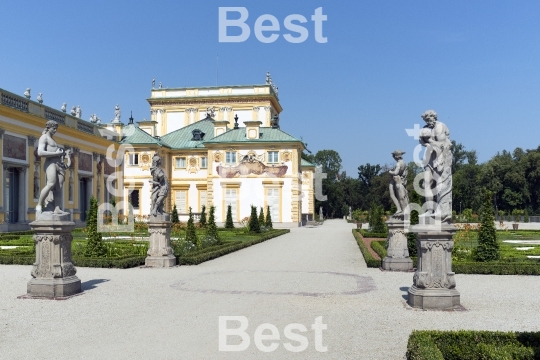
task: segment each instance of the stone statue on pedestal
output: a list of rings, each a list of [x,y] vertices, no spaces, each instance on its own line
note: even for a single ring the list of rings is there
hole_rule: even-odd
[[[27,88],[25,92],[24,91],[24,96],[28,99],[32,98],[31,97],[31,88]]]
[[[70,112],[70,113],[72,116],[76,116],[77,110],[76,111],[76,106],[73,106]]]
[[[390,175],[392,176],[389,188],[390,196],[396,206],[397,210],[393,217],[403,219],[404,217],[403,211],[404,211],[409,203],[408,193],[406,189],[407,179],[407,167],[402,157],[405,152],[396,149],[392,154],[393,157],[396,162],[395,168],[389,171]]]
[[[451,150],[452,146],[449,136],[450,134],[449,130],[445,124],[437,121],[437,113],[432,110],[428,110],[421,115],[426,124],[420,133],[420,144],[426,148],[423,164],[425,170],[424,174],[425,194],[427,209],[426,213],[421,215],[425,217],[433,217],[439,219],[443,223],[451,223],[452,217],[452,177],[451,168],[453,159]]]
[[[152,166],[150,170],[153,179],[149,181],[152,185],[151,196],[152,201],[151,212],[150,210],[151,215],[155,216],[164,214],[164,202],[167,197],[169,193],[169,183],[164,171],[161,167],[161,158],[158,153],[155,153],[152,160]]]
[[[118,123],[120,122],[121,112],[120,108],[118,104],[116,104],[115,109],[115,117],[112,122],[114,123]]]
[[[61,111],[65,113],[67,108],[67,104],[65,102],[62,104]]]
[[[78,104],[75,110],[75,116],[80,119],[82,116],[82,110],[80,106]]]

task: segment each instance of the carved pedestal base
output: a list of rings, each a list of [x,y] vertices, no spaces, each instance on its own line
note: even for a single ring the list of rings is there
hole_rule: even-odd
[[[81,292],[81,281],[76,275],[76,270],[71,261],[71,245],[72,237],[71,232],[75,226],[75,223],[69,221],[69,215],[57,215],[44,213],[40,219],[29,224],[31,228],[36,232],[33,238],[36,244],[36,261],[33,266],[31,274],[33,279],[28,282],[27,289],[27,293],[30,297],[45,298],[52,298],[67,297]]]
[[[176,265],[176,258],[173,254],[173,250],[170,245],[170,236],[172,223],[170,220],[170,215],[165,215],[151,216],[148,223],[150,244],[149,246],[148,255],[145,261],[145,265],[151,267],[171,267]]]
[[[413,263],[409,256],[407,241],[407,236],[406,236],[408,224],[404,224],[404,220],[402,220],[392,218],[386,222],[388,229],[388,244],[387,255],[382,262],[382,267],[384,270],[399,271],[407,271],[413,269]]]
[[[452,251],[454,244],[452,237],[457,230],[453,224],[431,225],[416,225],[411,228],[411,231],[417,234],[418,266],[413,278],[413,285],[408,292],[408,304],[413,307],[417,308],[442,310],[460,308],[460,294],[455,288],[456,285],[454,275],[452,271]]]

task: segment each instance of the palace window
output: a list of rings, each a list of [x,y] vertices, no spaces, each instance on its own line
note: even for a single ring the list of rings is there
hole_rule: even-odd
[[[186,168],[186,157],[176,157],[176,162],[175,167],[178,168]]]
[[[225,191],[225,202],[224,200],[225,206],[225,214],[226,214],[228,210],[228,206],[231,205],[231,209],[233,221],[237,221],[237,208],[238,190],[240,189],[232,188],[226,188]]]
[[[178,190],[176,191],[175,192],[175,204],[177,208],[177,212],[180,214],[184,214],[188,213],[187,208],[187,191],[185,190]]]
[[[200,158],[201,160],[201,166],[199,167],[203,168],[207,168],[207,157],[202,157]]]
[[[269,151],[268,154],[268,163],[278,163],[278,151]]]
[[[139,163],[139,155],[137,154],[128,154],[128,164],[131,165],[138,165]]]
[[[226,152],[226,164],[236,164],[236,152]]]

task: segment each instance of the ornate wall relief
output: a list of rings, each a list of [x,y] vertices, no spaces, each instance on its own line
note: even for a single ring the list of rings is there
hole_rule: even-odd
[[[3,157],[19,160],[26,161],[27,159],[27,148],[26,139],[14,136],[7,134],[3,134]]]

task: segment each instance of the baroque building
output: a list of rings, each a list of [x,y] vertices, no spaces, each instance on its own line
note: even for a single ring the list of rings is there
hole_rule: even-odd
[[[171,183],[170,201],[166,209],[170,212],[175,204],[182,221],[186,221],[190,207],[195,214],[199,214],[204,204],[207,209],[214,204],[216,222],[224,222],[228,205],[231,205],[234,222],[240,222],[251,214],[251,205],[264,208],[265,213],[270,207],[273,222],[288,226],[299,226],[304,220],[312,219],[314,214],[313,165],[301,159],[301,154],[305,149],[304,143],[281,129],[279,118],[282,108],[279,102],[277,89],[267,74],[266,84],[257,85],[184,88],[154,88],[148,101],[150,106],[150,119],[134,122],[131,117],[129,124],[107,124],[108,129],[122,135],[119,143],[133,147],[125,153],[124,177],[125,197],[129,198],[136,215],[147,215],[150,210],[150,171],[152,155],[156,152],[160,154]]]

